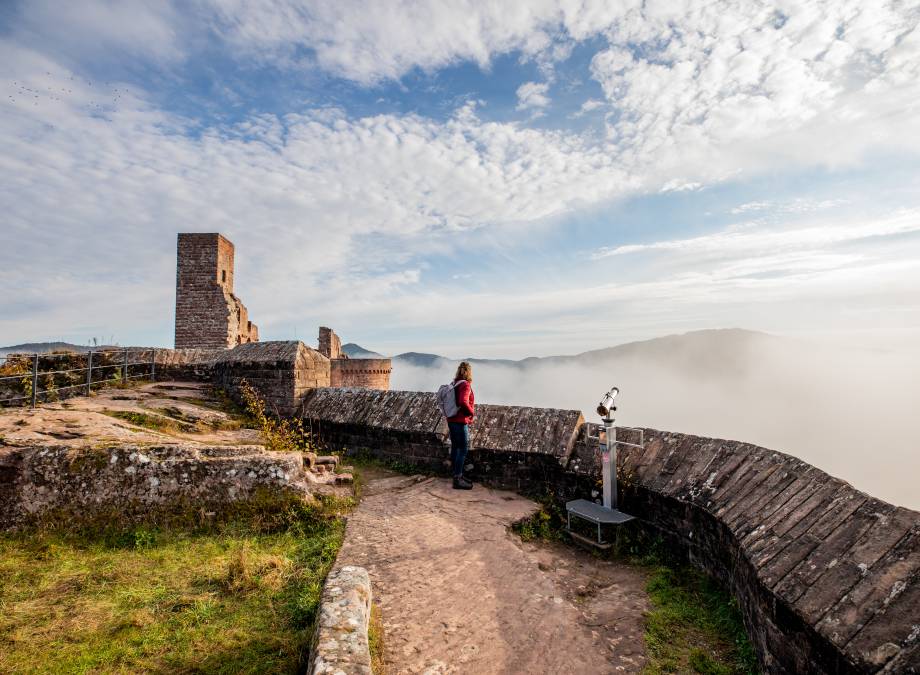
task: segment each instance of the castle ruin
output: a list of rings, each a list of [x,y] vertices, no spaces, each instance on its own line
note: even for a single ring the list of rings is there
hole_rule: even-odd
[[[351,359],[342,351],[341,340],[330,327],[320,327],[317,351],[298,342],[269,342],[241,349],[237,347],[259,342],[258,327],[249,320],[247,309],[233,292],[234,266],[234,244],[218,233],[180,233],[178,237],[175,340],[175,349],[214,351],[212,358],[221,364],[223,379],[234,381],[246,375],[247,379],[263,383],[262,394],[279,399],[279,410],[292,410],[301,399],[305,387],[350,387],[388,390],[392,361],[387,358]],[[278,360],[290,361],[294,380],[301,384],[289,391],[276,392],[252,370],[253,364]],[[309,363],[309,369],[301,373],[298,369]]]
[[[175,338],[175,348],[229,349],[241,344],[259,341],[258,327],[249,320],[247,309],[233,293],[234,265],[234,245],[218,233],[178,233]]]

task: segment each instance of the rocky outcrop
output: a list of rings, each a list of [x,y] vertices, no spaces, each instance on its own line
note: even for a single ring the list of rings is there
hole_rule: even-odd
[[[307,672],[313,675],[371,675],[371,660],[369,648],[368,633],[372,601],[371,581],[367,572],[363,567],[346,565],[330,573],[327,577],[322,595],[310,665]]]

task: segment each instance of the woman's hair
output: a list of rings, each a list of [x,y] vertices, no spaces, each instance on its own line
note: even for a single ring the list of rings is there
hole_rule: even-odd
[[[461,379],[469,381],[467,382],[472,382],[472,365],[468,362],[464,361],[459,364],[456,373],[455,380],[459,380]]]

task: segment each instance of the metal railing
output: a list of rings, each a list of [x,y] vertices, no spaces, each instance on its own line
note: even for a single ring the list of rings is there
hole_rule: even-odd
[[[0,407],[14,404],[25,405],[27,400],[33,409],[41,401],[60,398],[61,392],[72,392],[70,395],[90,394],[94,387],[120,383],[143,378],[156,379],[156,349],[125,348],[94,350],[83,352],[15,354],[0,356]],[[56,360],[83,362],[83,366],[45,370],[40,369],[40,362],[49,364]],[[80,382],[74,382],[76,373],[85,373]],[[7,393],[22,393],[17,396],[6,396]],[[148,352],[150,356],[149,360],[141,360]],[[98,379],[99,372],[106,376]]]

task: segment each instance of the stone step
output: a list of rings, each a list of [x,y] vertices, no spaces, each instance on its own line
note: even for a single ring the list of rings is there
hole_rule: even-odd
[[[338,464],[339,460],[337,456],[330,455],[328,456],[316,456],[316,463],[320,465],[332,465],[334,466]]]

